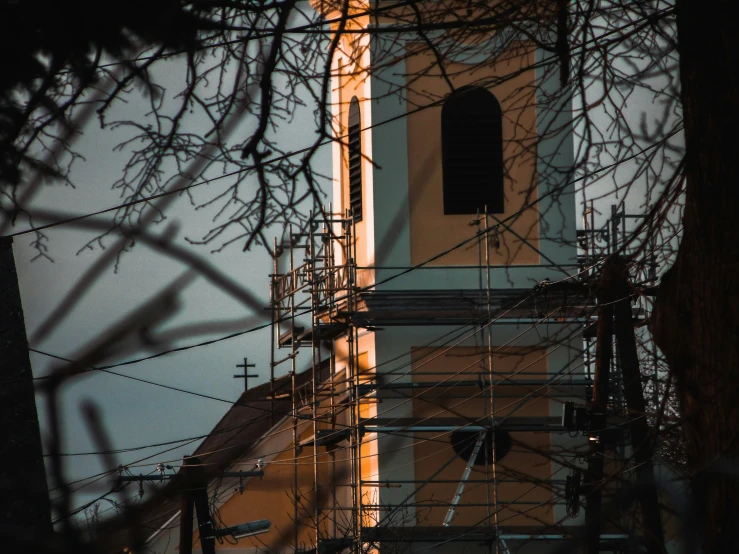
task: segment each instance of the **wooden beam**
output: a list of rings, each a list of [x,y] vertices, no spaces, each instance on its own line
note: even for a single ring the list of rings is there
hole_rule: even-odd
[[[596,361],[591,405],[594,415],[600,415],[596,418],[597,424],[591,437],[586,481],[589,485],[586,498],[584,545],[583,554],[597,554],[600,550],[600,538],[602,503],[602,494],[605,447],[600,435],[606,423],[606,413],[609,396],[609,382],[612,353],[613,319],[613,303],[614,299],[613,282],[613,266],[608,262],[604,267],[598,294],[598,315],[596,345]]]
[[[664,537],[658,498],[654,477],[652,437],[646,417],[646,409],[642,386],[633,321],[631,315],[631,305],[632,291],[628,281],[628,275],[626,265],[620,257],[614,260],[615,270],[613,276],[614,293],[618,299],[614,306],[615,318],[615,329],[618,351],[623,378],[624,388],[637,480],[636,486],[644,524],[648,554],[661,554],[665,552]]]

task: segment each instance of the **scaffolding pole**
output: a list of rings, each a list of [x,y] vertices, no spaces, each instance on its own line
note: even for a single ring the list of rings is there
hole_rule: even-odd
[[[499,528],[498,477],[495,456],[495,428],[519,432],[564,432],[563,427],[547,420],[537,424],[529,419],[522,423],[508,416],[502,425],[496,418],[496,386],[556,386],[547,372],[546,379],[530,379],[519,382],[503,379],[495,380],[492,327],[493,311],[489,215],[485,207],[485,225],[478,244],[480,288],[485,287],[478,297],[485,305],[487,320],[480,328],[483,369],[489,376],[489,383],[484,383],[482,397],[487,405],[478,422],[437,421],[407,422],[397,418],[392,424],[377,418],[363,419],[361,400],[369,389],[399,391],[417,384],[367,384],[359,363],[359,328],[372,322],[357,323],[353,317],[367,306],[365,293],[357,285],[357,246],[352,218],[329,213],[327,220],[319,220],[312,213],[308,232],[295,235],[290,226],[289,269],[283,276],[278,274],[278,246],[275,240],[271,300],[272,309],[271,396],[274,402],[275,367],[289,359],[292,407],[295,552],[301,548],[298,522],[304,517],[313,521],[316,553],[341,534],[351,539],[352,548],[357,554],[363,550],[363,542],[372,543],[372,527],[365,527],[364,511],[387,507],[379,504],[364,504],[363,487],[373,487],[374,482],[362,480],[362,433],[443,432],[464,428],[481,432],[451,504],[443,525],[449,527],[456,509],[461,506],[486,507],[492,528],[487,544],[497,552],[508,550],[499,542],[504,536],[510,540],[516,536],[506,532],[510,527]],[[600,293],[595,379],[591,406],[601,417],[593,432],[588,472],[589,484],[586,518],[586,554],[598,553],[603,537],[600,533],[605,444],[601,436],[608,407],[612,357],[611,343],[613,331],[613,294],[605,275]],[[479,450],[484,446],[487,458],[489,449],[485,442],[489,430],[493,460],[488,460],[490,476],[485,479],[488,489],[487,503],[462,503],[461,496]],[[306,445],[312,445],[312,475],[315,503],[310,516],[300,511],[301,495],[298,457]],[[325,488],[321,482],[319,447],[327,446],[326,433],[337,430],[337,424],[349,439],[347,459],[327,450],[328,482]],[[323,388],[321,350],[323,340],[346,340],[346,373],[341,380],[336,378],[336,342],[330,348],[330,364],[327,389]],[[311,386],[297,390],[297,356],[300,346],[311,347]],[[311,318],[310,336],[296,325],[295,316],[305,300],[299,293],[310,296]],[[301,441],[299,435],[309,411],[314,438]],[[337,487],[349,487],[351,506],[337,500]],[[352,514],[349,529],[338,529],[337,513]],[[337,483],[337,463],[349,468],[349,478]],[[285,348],[290,340],[290,355],[276,361],[275,346]],[[322,533],[321,520],[328,509],[333,512],[333,525],[327,523]],[[296,266],[295,249],[305,248],[305,260]],[[347,394],[348,401],[335,401],[337,391]],[[616,249],[614,226],[608,248]],[[303,390],[311,392],[310,406],[306,405]],[[320,502],[325,496],[332,496],[331,507]],[[290,327],[282,334],[280,324],[286,319]],[[565,383],[568,387],[585,386],[584,382]],[[314,226],[319,221],[326,225],[320,232]],[[416,489],[433,483],[431,477]],[[333,325],[339,329],[335,332],[324,333]],[[336,223],[342,227],[340,232],[333,233]],[[539,483],[545,488],[554,479]],[[541,394],[550,397],[553,389]],[[454,385],[471,386],[466,381]],[[559,502],[554,495],[550,504]],[[485,259],[480,255],[485,247]],[[502,479],[505,483],[518,481]]]
[[[490,416],[492,452],[490,461],[492,470],[493,488],[493,510],[492,514],[494,530],[497,538],[499,532],[498,523],[498,501],[497,464],[495,457],[496,443],[495,398],[493,357],[492,316],[491,293],[490,256],[490,231],[488,215],[488,206],[485,204],[485,252],[487,317],[486,321],[487,327],[487,356],[490,387]],[[498,554],[499,550],[499,542],[496,537],[494,544],[493,553]]]

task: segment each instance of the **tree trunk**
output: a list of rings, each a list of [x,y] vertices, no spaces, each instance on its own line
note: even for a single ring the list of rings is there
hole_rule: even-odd
[[[0,508],[0,534],[18,540],[47,538],[52,533],[50,504],[37,416],[32,375],[22,307],[12,247],[12,238],[0,237],[0,404],[2,411],[0,426]]]
[[[736,287],[739,268],[739,207],[737,134],[739,123],[739,37],[728,1],[677,0],[676,5],[686,148],[685,169],[687,179],[683,220],[683,234],[675,264],[663,277],[651,327],[656,342],[665,355],[675,379],[680,402],[687,459],[692,472],[693,516],[688,524],[694,523],[705,552],[739,552],[739,535],[735,528],[739,515],[739,484],[720,469],[727,459],[736,465],[739,452],[739,294]]]

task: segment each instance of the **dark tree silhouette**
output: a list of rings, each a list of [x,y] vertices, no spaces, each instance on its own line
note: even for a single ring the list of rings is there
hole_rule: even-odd
[[[738,119],[739,83],[737,79],[739,39],[728,20],[730,5],[725,2],[697,3],[680,0],[676,3],[677,45],[679,52],[685,134],[685,206],[682,219],[683,232],[675,262],[664,276],[657,299],[652,327],[655,339],[665,355],[677,387],[683,424],[683,437],[695,500],[694,513],[699,523],[705,552],[730,552],[739,549],[739,540],[733,528],[739,514],[739,484],[734,470],[739,453],[739,407],[734,396],[739,384],[739,346],[736,337],[739,326],[739,297],[736,293],[736,270],[739,265],[739,243],[734,219],[739,207],[739,169],[734,151],[734,124]]]
[[[449,91],[410,108],[420,110],[439,105],[455,89],[447,60],[472,45],[484,45],[486,62],[506,53],[502,45],[544,52],[534,65],[561,85],[558,93],[540,100],[537,110],[570,112],[572,125],[537,129],[538,136],[563,137],[575,132],[577,148],[574,167],[562,168],[544,155],[538,170],[575,182],[584,199],[628,198],[640,217],[617,246],[635,277],[656,262],[662,269],[672,266],[661,283],[649,329],[664,354],[679,401],[684,457],[695,495],[692,508],[701,524],[697,536],[707,552],[738,550],[731,524],[739,514],[739,488],[728,464],[739,456],[739,405],[733,398],[739,384],[739,297],[734,290],[734,273],[739,264],[739,239],[734,219],[739,200],[734,136],[739,93],[737,84],[739,48],[728,1],[527,0],[366,3],[342,1],[313,3],[333,8],[331,21],[295,0],[252,2],[205,0],[127,3],[102,7],[98,2],[5,1],[0,8],[0,40],[6,60],[0,79],[0,198],[3,235],[20,217],[36,227],[59,224],[54,213],[34,211],[30,202],[46,177],[73,183],[76,131],[94,115],[104,128],[126,129],[131,136],[121,149],[130,156],[126,170],[111,183],[123,199],[110,220],[84,223],[102,235],[117,236],[120,251],[147,232],[140,223],[153,221],[168,207],[163,198],[221,178],[227,184],[200,203],[215,210],[213,229],[192,241],[214,247],[268,245],[267,233],[284,234],[289,225],[306,225],[306,208],[321,209],[320,170],[310,163],[322,144],[349,140],[335,130],[331,115],[331,63],[343,40],[355,41],[365,33],[377,33],[392,42],[408,35],[406,54],[427,53],[428,64],[407,77],[409,82],[432,71],[449,83]],[[314,107],[315,137],[301,149],[285,148],[279,138],[295,111]],[[110,108],[116,100],[143,94],[149,103],[149,113],[117,119]],[[183,85],[176,89],[160,84],[157,70],[175,67]],[[372,73],[398,62],[395,52],[373,52]],[[536,139],[520,142],[520,159],[536,153]],[[514,72],[497,80],[481,79],[470,84],[489,87],[516,76]],[[388,94],[407,99],[407,89],[389,86]],[[363,16],[378,24],[363,30],[356,24]],[[184,254],[160,243],[163,251],[184,259]],[[193,131],[190,117],[208,123]],[[531,90],[516,92],[523,98],[535,98]]]

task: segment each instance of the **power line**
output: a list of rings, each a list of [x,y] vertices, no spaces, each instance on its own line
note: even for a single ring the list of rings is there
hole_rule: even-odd
[[[228,403],[232,405],[243,405],[238,402],[233,402],[219,398],[192,392],[187,390],[169,386],[115,372],[105,371],[118,376],[170,389],[189,394],[193,394],[203,397]],[[122,449],[114,451],[113,453],[137,450],[159,446],[173,444],[189,440],[199,440],[208,436],[216,434],[217,433],[210,433],[207,435],[202,435],[179,440],[153,444],[129,449]],[[265,416],[256,416],[246,423],[220,430],[217,434],[229,432],[239,429],[256,421],[263,418]],[[378,390],[391,384],[404,375],[395,373],[398,369],[394,369],[386,374],[391,375],[396,378],[388,384],[378,386]],[[450,343],[459,344],[460,340],[453,339],[442,344],[439,348],[445,347],[447,352],[451,347],[447,347]],[[82,455],[103,454],[108,452],[84,452],[86,453],[66,454],[67,455]],[[462,338],[461,340],[466,340],[471,336],[478,333],[480,329],[474,328],[467,337]],[[271,413],[269,409],[265,408],[259,408],[247,404],[243,404],[256,409],[260,409],[265,412]],[[67,361],[65,358],[40,352],[41,353],[59,359]],[[492,324],[493,321],[505,316],[501,314],[487,324]],[[412,363],[408,362],[399,368],[410,367]],[[531,292],[527,298],[536,293],[537,286]],[[477,325],[473,323],[462,326],[463,329],[472,325]],[[422,366],[432,360],[428,360],[421,363]],[[206,452],[205,454],[214,454],[215,452]],[[377,369],[378,366],[376,366],[370,369]],[[428,344],[433,344],[437,339]],[[457,374],[458,376],[461,371],[465,370],[460,370]],[[519,304],[525,300],[519,301]],[[303,418],[309,420],[312,418]],[[450,333],[445,333],[444,336]]]
[[[207,455],[211,454],[216,453],[222,450],[227,450],[236,447],[244,445],[233,445],[220,450],[201,453],[203,455]],[[387,375],[391,375],[395,378],[393,382],[404,375],[399,375],[391,371]],[[492,324],[496,320],[500,319],[505,316],[505,314],[501,314],[494,319],[487,323],[486,325]],[[422,367],[432,360],[426,360],[414,369]],[[456,374],[452,376],[447,378],[446,381],[447,381],[453,377],[458,375],[464,370],[459,370]],[[410,401],[411,399],[407,399],[393,408],[388,409],[391,410],[398,406]],[[448,347],[449,343],[448,342],[441,346],[447,350],[453,347]],[[412,362],[409,362],[400,367],[412,367]],[[378,390],[382,389],[384,385],[385,386],[390,386],[388,385],[392,383],[387,383],[383,385],[378,385]],[[301,418],[306,421],[312,421],[312,418],[304,416]],[[479,332],[479,329],[474,329],[470,334],[470,336]],[[460,340],[456,340],[453,344],[459,344]],[[234,429],[226,429],[222,432],[227,432]],[[262,411],[269,412],[269,409],[264,408]],[[342,427],[351,428],[350,426],[346,425],[342,425]],[[264,438],[270,436],[269,434],[268,435],[264,435],[260,438]],[[409,374],[413,369],[409,369],[409,371],[405,375]],[[255,416],[255,419],[263,417],[261,416]],[[243,426],[240,425],[234,428],[239,428]],[[461,340],[466,340],[469,336],[468,337]],[[536,291],[532,291],[531,295],[532,294]],[[509,311],[515,308],[510,308]],[[281,430],[277,433],[282,432]],[[528,298],[531,296],[527,297]],[[478,362],[473,362],[476,363]],[[431,387],[434,388],[436,387]],[[253,407],[255,406],[250,406]]]
[[[160,386],[167,388],[170,388],[174,390],[178,390],[185,393],[191,393],[191,391],[187,391],[183,389],[178,389],[175,387],[171,387],[157,383],[151,382],[147,382],[153,385]],[[400,275],[406,273],[412,269],[416,268],[412,268],[404,272],[394,276],[389,277],[386,281],[395,278]],[[224,401],[223,399],[219,399],[215,397],[210,397],[207,395],[201,395],[197,393],[193,393],[199,396],[207,397],[216,400]],[[418,266],[419,267],[445,254],[446,253],[442,253],[436,257],[429,260]],[[207,343],[215,342],[219,340],[224,340],[231,337],[225,337],[226,338],[216,339],[215,341],[207,341]],[[470,241],[464,241],[452,249],[459,247],[465,244]],[[42,354],[49,355],[49,354],[40,351],[34,350],[35,351]],[[231,336],[237,336],[246,332],[241,332],[243,333],[238,333]],[[132,378],[144,382],[148,381],[136,378]],[[119,365],[125,365],[132,362],[127,362],[122,364],[116,364]],[[122,376],[124,375],[113,372],[109,372],[118,375]],[[194,440],[198,440],[204,437],[198,437]],[[52,355],[50,356],[56,357],[61,359],[63,358],[56,356]],[[474,240],[475,236],[471,239]],[[97,368],[100,369],[106,369],[104,368]],[[266,326],[261,326],[262,328]],[[110,365],[106,367],[111,367]],[[129,377],[128,375],[124,377]],[[228,400],[224,402],[229,402]],[[178,349],[173,351],[180,350]],[[159,354],[162,355],[163,353]],[[670,137],[665,137],[668,138]],[[111,366],[114,367],[116,366]],[[179,442],[181,441],[176,441]]]
[[[222,337],[163,351],[153,355],[104,366],[100,369],[109,369],[138,363],[166,355],[216,343],[248,334],[269,327],[272,323],[267,323],[247,330],[230,334]],[[614,168],[621,164],[626,163],[666,142],[684,129],[680,125],[659,141],[609,165],[571,180],[572,184],[582,181],[597,174]],[[419,269],[478,238],[482,231],[447,250],[427,260],[388,277],[379,282],[360,289],[361,291],[370,289],[378,284],[384,284],[413,271]],[[531,201],[517,212],[504,219],[500,223],[508,223],[524,211],[538,204],[541,200],[558,192],[559,188],[565,188],[569,183],[558,188],[553,189]],[[295,315],[301,317],[310,313],[312,309],[308,309]],[[490,227],[488,233],[498,228],[497,224]],[[279,321],[288,321],[290,318],[284,318]],[[46,353],[39,351],[42,355]]]
[[[343,29],[340,34],[398,34],[462,28],[489,27],[501,21],[506,24],[510,21],[503,14],[478,19],[449,21],[438,23],[409,23],[402,25],[388,25],[357,29]],[[402,7],[414,5],[417,0],[405,0],[388,6],[379,6],[332,19],[320,17],[315,21],[279,31],[281,35],[302,34],[330,35],[337,33],[335,29],[320,29],[334,24],[373,16]],[[139,56],[132,59],[116,61],[98,65],[95,69],[102,69],[144,61],[168,58],[191,53],[241,44],[274,36],[278,31],[267,28],[260,29],[253,35],[254,28],[250,26],[248,35],[235,39],[206,44],[196,48],[170,51],[154,56]],[[675,11],[671,6],[658,12],[633,21],[616,30],[622,30],[642,22],[654,23],[658,19]],[[235,26],[221,29],[226,32],[243,30],[243,28]],[[599,7],[593,14],[603,14],[610,10]],[[604,33],[599,40],[611,33]],[[60,75],[70,71],[62,70]],[[232,19],[239,17],[237,13]],[[302,10],[297,10],[302,14]]]
[[[400,273],[402,274],[398,274],[401,275],[405,273]],[[187,391],[181,391],[184,392],[189,392]],[[240,333],[238,334],[242,334],[244,333]],[[155,384],[157,383],[153,383],[151,384]],[[175,349],[174,351],[176,351]],[[463,244],[464,244],[464,243],[463,242]],[[410,270],[409,269],[409,271],[410,271]],[[221,338],[221,340],[222,340],[222,339]]]
[[[529,397],[532,396],[536,394],[536,391],[534,391],[528,395]],[[226,429],[222,431],[225,432],[227,432],[233,429]],[[575,276],[571,276],[564,279],[562,280],[570,279],[568,278],[572,278]],[[423,439],[425,440],[419,442],[424,442],[432,439]],[[210,453],[205,453],[207,454],[214,453],[212,452],[208,452]],[[261,418],[261,416],[256,416],[259,418]],[[475,330],[475,333],[479,331]],[[234,445],[236,446],[240,446],[240,445]],[[532,293],[534,292],[536,291],[532,291]],[[463,371],[465,370],[460,370]],[[198,437],[201,438],[203,437]],[[570,371],[572,371],[571,369]],[[184,392],[186,392],[185,390]],[[230,446],[229,448],[231,448]]]
[[[429,442],[427,441],[432,440],[434,439],[430,439],[426,438],[427,439],[418,440],[414,442],[412,446],[425,442]],[[528,395],[529,397],[535,394],[537,392],[535,391],[534,391]],[[566,373],[568,374],[572,371],[578,367],[576,367],[571,369]],[[244,445],[237,445],[233,446],[228,448],[236,447]],[[213,452],[207,452],[204,454],[211,454],[215,452]],[[447,408],[439,405],[440,408],[445,409]],[[478,394],[484,394],[484,391],[480,391],[482,392]],[[257,418],[260,418],[264,416],[262,416],[257,416]],[[223,432],[227,432],[229,430],[223,430]],[[128,465],[127,467],[133,467],[132,465]],[[561,374],[560,377],[565,375],[566,374]],[[477,332],[477,330],[474,331]],[[399,433],[394,433],[397,434]],[[407,447],[402,447],[405,448]],[[154,456],[149,456],[152,457]]]

